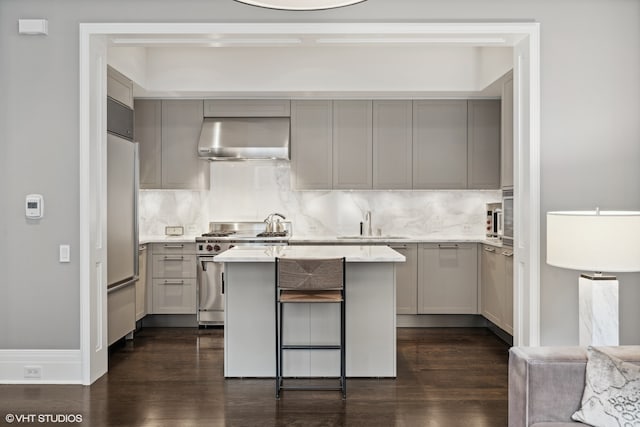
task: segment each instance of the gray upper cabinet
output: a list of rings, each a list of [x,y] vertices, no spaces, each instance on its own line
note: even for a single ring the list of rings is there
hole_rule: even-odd
[[[109,66],[107,68],[107,95],[119,102],[133,109],[134,108],[133,91],[133,82],[128,78],[113,68]]]
[[[418,314],[478,314],[478,300],[477,245],[473,243],[441,243],[439,244],[420,244],[418,255]]]
[[[372,101],[350,100],[343,101],[333,101],[333,189],[371,189],[373,177],[372,172],[373,157],[372,140]]]
[[[134,112],[135,121],[134,125],[135,141],[139,143],[140,177],[140,189],[209,189],[209,162],[200,159],[197,155],[197,145],[200,134],[203,119],[202,112],[202,100],[136,100]]]
[[[402,100],[386,100],[382,101],[373,101],[373,189],[412,189],[412,107],[412,101]]]
[[[513,74],[509,73],[502,86],[501,127],[501,184],[502,188],[508,188],[513,187],[514,183],[513,168],[514,155],[513,120],[513,110],[514,106],[513,93]]]
[[[161,129],[162,113],[162,102],[159,100],[136,100],[134,112],[134,140],[139,143],[140,185],[140,189],[147,189],[162,188],[162,175],[161,171],[162,151]]]
[[[291,101],[291,170],[292,188],[297,189],[331,189],[333,185],[333,174],[332,170],[333,152],[332,133],[333,123],[332,102],[325,100],[302,100],[298,101]]]
[[[500,120],[501,108],[499,100],[469,100],[468,105],[468,183],[467,188],[474,189],[500,189]]]
[[[421,100],[413,102],[413,189],[464,189],[467,185],[467,100]]]
[[[237,100],[204,100],[204,117],[290,117],[290,100],[245,100],[239,99]]]
[[[203,120],[203,100],[162,100],[162,188],[169,189],[209,189],[209,163],[199,158],[197,154],[197,147]]]

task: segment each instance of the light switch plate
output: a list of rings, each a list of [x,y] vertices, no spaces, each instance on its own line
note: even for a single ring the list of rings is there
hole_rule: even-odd
[[[180,236],[184,235],[184,227],[182,226],[166,226],[165,229],[165,235],[174,236]]]
[[[59,262],[63,263],[67,263],[70,262],[70,245],[66,244],[61,244],[59,247]]]

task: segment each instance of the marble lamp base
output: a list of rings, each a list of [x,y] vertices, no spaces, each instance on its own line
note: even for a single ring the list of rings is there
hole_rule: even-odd
[[[618,298],[618,281],[615,276],[587,275],[582,274],[579,279],[579,346],[619,346],[619,321]]]

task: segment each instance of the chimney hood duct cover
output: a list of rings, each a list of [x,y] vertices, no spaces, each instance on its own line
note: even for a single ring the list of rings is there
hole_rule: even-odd
[[[210,160],[265,160],[272,159],[289,160],[290,119],[286,117],[214,118],[204,117],[198,148],[199,157]]]

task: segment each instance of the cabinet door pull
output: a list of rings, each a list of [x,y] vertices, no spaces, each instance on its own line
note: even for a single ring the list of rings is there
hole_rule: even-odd
[[[511,251],[504,251],[503,250],[502,255],[507,257],[511,257],[513,256],[513,252]]]
[[[495,251],[496,253],[496,249],[492,247],[485,246],[484,249],[485,251],[494,253]]]
[[[171,249],[182,249],[184,248],[184,244],[164,244],[164,248]]]
[[[458,244],[438,244],[438,247],[441,249],[458,249]]]
[[[165,280],[163,283],[163,284],[168,285],[184,285],[184,280],[174,281],[169,280]]]
[[[184,256],[164,256],[164,260],[167,261],[182,261],[184,260]]]

